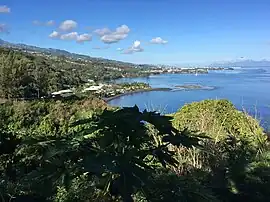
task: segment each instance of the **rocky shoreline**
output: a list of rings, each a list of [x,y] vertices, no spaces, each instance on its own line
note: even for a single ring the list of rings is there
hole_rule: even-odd
[[[138,93],[148,92],[153,91],[173,91],[184,90],[213,90],[217,88],[215,87],[209,86],[205,86],[194,84],[189,84],[187,85],[177,85],[172,88],[155,88],[143,89],[127,92],[110,97],[105,97],[101,98],[106,102],[108,102],[110,101],[126,95],[130,95]]]
[[[210,86],[204,86],[196,84],[188,84],[186,85],[176,85],[174,90],[212,90],[216,89],[216,87]]]
[[[120,94],[110,97],[104,98],[102,99],[106,102],[108,102],[115,99],[123,96],[128,95],[139,93],[154,91],[170,91],[173,89],[171,88],[151,88],[147,89],[142,89],[133,91],[127,92]]]

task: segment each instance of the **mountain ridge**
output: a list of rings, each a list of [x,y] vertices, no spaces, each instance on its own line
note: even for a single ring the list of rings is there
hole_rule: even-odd
[[[44,48],[36,46],[19,43],[13,43],[3,40],[0,37],[0,47],[2,47],[14,49],[21,50],[21,51],[34,52],[56,56],[61,56],[70,57],[74,59],[81,59],[95,61],[107,63],[120,63],[124,65],[130,65],[128,66],[134,65],[138,66],[151,67],[156,65],[144,64],[138,64],[127,62],[109,59],[98,57],[94,57],[87,55],[79,54],[70,52],[66,50],[51,48]]]
[[[70,57],[75,59],[79,59],[92,60],[101,62],[120,63],[130,65],[135,65],[135,63],[120,61],[109,59],[98,57],[92,57],[92,56],[75,53],[70,52],[66,50],[53,48],[44,48],[36,46],[19,43],[13,43],[3,40],[0,37],[0,47],[4,47],[9,48],[35,52],[46,54],[50,54],[56,56],[63,56]],[[263,59],[265,60],[258,60],[258,61],[250,59],[245,59],[247,60],[231,61],[219,62],[215,62],[209,65],[211,67],[255,67],[253,66],[260,67],[270,67],[270,61]],[[156,66],[158,65],[148,64],[137,64],[138,66],[142,65],[151,67],[152,66]]]
[[[245,59],[247,60],[234,61],[220,62],[213,63],[209,66],[227,67],[270,67],[270,61],[263,59],[264,60],[259,60]]]

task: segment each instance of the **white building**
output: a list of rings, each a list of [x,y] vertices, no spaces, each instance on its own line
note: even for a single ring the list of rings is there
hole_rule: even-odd
[[[70,89],[66,89],[68,90],[61,90],[56,92],[50,93],[55,96],[56,95],[69,94],[74,92]]]
[[[91,86],[87,88],[86,88],[81,92],[92,91],[96,91],[102,89],[102,87],[105,85],[101,84],[97,86]]]
[[[68,90],[62,90],[55,92],[51,93],[52,97],[58,97],[59,96],[64,97],[68,97],[74,95],[74,92],[70,89],[66,89]]]

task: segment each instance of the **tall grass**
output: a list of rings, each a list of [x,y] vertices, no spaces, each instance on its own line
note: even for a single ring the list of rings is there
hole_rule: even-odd
[[[175,151],[177,160],[178,160],[179,164],[175,172],[179,174],[183,174],[193,169],[198,169],[209,170],[212,164],[222,161],[224,157],[221,150],[221,145],[228,136],[232,135],[238,139],[247,140],[253,147],[257,149],[257,153],[258,155],[262,154],[267,146],[266,143],[266,136],[259,124],[259,120],[252,117],[245,111],[241,112],[237,110],[230,102],[219,100],[210,100],[187,105],[174,114],[173,124],[180,131],[187,127],[191,131],[200,131],[200,134],[204,134],[209,137],[211,137],[211,140],[203,140],[204,149],[192,148],[188,149],[184,147],[174,147],[170,149]]]

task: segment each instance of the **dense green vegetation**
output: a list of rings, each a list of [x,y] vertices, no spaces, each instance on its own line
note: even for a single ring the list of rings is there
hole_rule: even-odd
[[[31,54],[4,48],[0,48],[0,96],[3,98],[38,98],[50,95],[50,93],[61,90],[80,86],[87,82],[89,79],[99,81],[114,79],[124,77],[139,76],[144,75],[141,70],[141,68],[137,68],[115,64],[107,63],[96,60],[92,61],[84,60],[77,60],[61,56],[48,56]]]
[[[174,117],[173,125],[180,130],[187,128],[190,130],[204,132],[206,133],[217,142],[218,141],[223,140],[228,137],[228,134],[232,135],[237,138],[241,138],[244,139],[252,144],[256,144],[256,147],[260,142],[264,142],[266,138],[262,128],[256,120],[247,114],[239,111],[234,107],[232,103],[226,100],[203,100],[205,101],[191,103],[193,104],[186,105],[177,112]]]
[[[51,92],[75,87],[83,90],[88,79],[103,80],[127,76],[140,76],[141,70],[120,65],[95,61],[76,60],[61,56],[53,57],[17,52],[7,49],[0,49],[0,98],[2,98],[0,106],[0,201],[30,202],[32,201],[69,202],[77,201],[81,202],[96,201],[152,202],[167,201],[229,202],[230,201],[265,202],[270,200],[270,149],[267,136],[257,121],[248,115],[239,111],[228,100],[207,100],[186,105],[174,114],[165,116],[155,112],[139,111],[138,107],[118,109],[112,108],[90,93],[87,98],[78,97],[69,99],[54,100],[46,99],[35,99],[48,96]],[[149,88],[148,84],[136,83],[134,84],[111,84],[106,89],[110,95],[132,90]],[[32,100],[20,102],[18,98],[28,98]]]
[[[241,112],[237,111],[231,103],[225,100],[210,100],[186,105],[175,114],[170,116],[163,116],[154,112],[139,112],[138,107],[119,109],[108,109],[105,103],[95,98],[90,99],[73,101],[41,101],[7,102],[0,105],[0,133],[1,137],[0,148],[0,197],[2,201],[55,201],[59,202],[80,201],[198,201],[268,201],[270,196],[268,189],[270,182],[270,165],[269,146],[266,136],[256,120]]]
[[[180,109],[174,116],[173,125],[180,130],[184,129],[202,132],[211,138],[203,142],[203,149],[194,148],[190,149],[182,148],[177,148],[178,158],[179,162],[183,162],[178,167],[177,172],[186,172],[186,168],[191,169],[193,174],[200,179],[204,186],[210,187],[219,201],[268,201],[270,196],[266,189],[269,185],[270,169],[269,143],[265,134],[257,121],[248,115],[239,111],[227,100],[204,100],[206,101],[197,102],[187,105]]]

